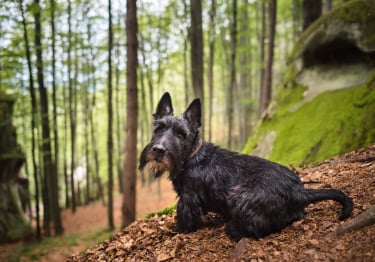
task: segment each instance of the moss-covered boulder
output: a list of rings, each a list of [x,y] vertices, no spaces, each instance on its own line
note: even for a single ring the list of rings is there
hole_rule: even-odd
[[[249,139],[243,152],[256,154],[284,164],[291,163],[296,165],[301,163],[318,161],[347,152],[355,148],[375,143],[375,0],[354,0],[339,6],[313,23],[301,36],[291,53],[282,83],[278,89],[278,94],[273,101]]]
[[[21,239],[31,234],[31,227],[25,215],[25,200],[28,196],[27,192],[28,188],[28,183],[27,178],[20,177],[20,170],[25,160],[24,155],[17,142],[16,132],[12,124],[12,115],[14,99],[0,92],[0,243],[6,241]]]

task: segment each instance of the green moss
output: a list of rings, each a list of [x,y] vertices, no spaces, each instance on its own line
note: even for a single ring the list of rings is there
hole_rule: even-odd
[[[156,215],[159,216],[166,214],[167,215],[172,214],[176,209],[176,205],[172,205],[174,206],[168,207],[158,212],[154,212],[150,213],[146,216],[146,218],[150,218]]]
[[[276,137],[271,154],[268,159],[284,164],[290,163],[294,165],[313,162],[329,158],[335,155],[341,154],[351,150],[357,147],[365,146],[375,142],[375,94],[375,89],[370,87],[374,84],[374,76],[370,81],[363,85],[356,87],[323,93],[319,95],[313,100],[304,104],[293,113],[285,113],[287,109],[292,103],[285,98],[280,108],[285,108],[275,118],[268,120],[262,122],[253,138],[249,141],[243,152],[249,153],[253,150],[260,137],[267,132],[272,130],[276,131]],[[293,101],[292,96],[289,100]]]

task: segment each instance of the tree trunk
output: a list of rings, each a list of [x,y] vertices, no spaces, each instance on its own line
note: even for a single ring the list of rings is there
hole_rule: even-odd
[[[259,41],[260,49],[260,66],[261,64],[260,71],[260,84],[259,88],[260,92],[259,107],[259,115],[261,115],[263,111],[261,103],[262,99],[262,91],[264,83],[265,65],[265,45],[266,25],[266,7],[265,0],[261,0],[261,24]]]
[[[272,87],[272,72],[274,53],[274,41],[275,37],[276,17],[276,12],[277,4],[276,0],[270,0],[269,5],[269,37],[267,48],[268,55],[267,62],[266,70],[265,71],[263,85],[261,91],[260,112],[263,113],[267,108],[271,99]]]
[[[234,128],[234,98],[236,86],[236,59],[237,37],[237,0],[233,0],[232,13],[232,17],[231,40],[231,48],[230,71],[230,82],[228,90],[228,126],[227,124],[228,130],[227,145],[228,149],[232,149],[233,139],[232,132]]]
[[[137,49],[138,45],[137,38],[137,23],[136,0],[127,0],[126,23],[127,47],[127,107],[126,130],[125,156],[124,167],[124,190],[122,206],[122,227],[125,227],[134,221],[136,213],[135,207],[136,199],[136,183],[137,161],[137,132],[138,110],[137,78]]]
[[[108,107],[108,129],[107,145],[108,167],[108,226],[110,230],[114,230],[113,206],[113,157],[112,159],[113,153],[113,138],[112,134],[113,118],[112,93],[112,55],[113,43],[112,20],[112,13],[111,0],[108,0],[108,16],[109,16],[108,20],[109,24],[108,37],[108,81],[108,99],[107,103]]]
[[[322,12],[322,0],[303,0],[302,8],[303,18],[303,30],[304,30],[308,27],[317,19],[321,16]]]
[[[300,4],[299,0],[293,0],[292,8],[293,24],[293,42],[295,42],[299,34],[300,24]]]
[[[203,44],[202,21],[202,0],[190,0],[191,24],[190,40],[191,46],[191,76],[193,89],[195,98],[201,98],[202,108],[202,114],[204,117],[204,83],[203,74],[204,70],[203,65]],[[201,130],[202,136],[204,136],[204,129],[203,118]]]
[[[120,111],[120,87],[119,83],[120,79],[120,57],[121,59],[120,52],[120,44],[118,38],[117,40],[115,56],[117,58],[116,62],[115,79],[116,101],[116,132],[117,154],[116,164],[117,168],[117,173],[119,189],[119,193],[122,194],[123,192],[123,187],[121,186],[123,183],[122,175],[123,173],[123,169],[122,165],[123,163],[122,159],[123,151],[123,147],[121,141],[122,141],[121,136],[121,130]],[[143,101],[143,104],[146,104],[146,101]],[[118,21],[118,24],[120,24],[120,21]]]
[[[212,125],[213,105],[213,84],[214,74],[213,70],[214,64],[214,57],[215,53],[214,52],[215,49],[216,27],[215,19],[216,15],[216,0],[211,0],[211,5],[209,15],[210,15],[209,32],[209,54],[208,75],[209,99],[208,125],[208,141],[212,141]]]
[[[97,91],[96,86],[96,80],[95,76],[96,70],[94,63],[91,63],[90,73],[92,74],[92,89],[93,87],[91,102],[91,106],[90,104],[91,109],[89,113],[90,130],[91,138],[91,142],[93,150],[94,166],[94,180],[96,185],[97,193],[95,199],[102,199],[102,203],[105,204],[103,189],[99,172],[100,170],[99,153],[97,143],[96,127],[93,114],[92,110],[94,109],[96,105],[96,95]],[[94,61],[95,57],[94,52],[91,41],[92,37],[92,31],[91,24],[90,21],[87,25],[88,40],[90,44],[89,47],[91,60]]]
[[[323,0],[322,7],[322,12],[325,13],[329,12],[332,8],[332,0]]]
[[[40,109],[42,124],[42,142],[43,164],[44,175],[46,179],[47,191],[47,195],[49,199],[49,211],[51,214],[54,224],[55,235],[59,235],[63,233],[63,229],[61,219],[58,198],[58,183],[56,169],[52,157],[50,133],[50,126],[48,116],[48,98],[46,89],[44,85],[43,65],[42,54],[41,32],[42,32],[40,20],[40,9],[39,0],[33,0],[36,7],[34,15],[35,19],[35,43],[37,62],[37,78],[39,87],[40,103]]]
[[[74,174],[75,162],[75,133],[76,128],[75,123],[74,103],[73,99],[74,93],[71,73],[72,71],[71,66],[72,62],[71,59],[72,45],[71,12],[71,0],[68,0],[68,50],[67,55],[68,59],[67,64],[68,62],[68,74],[69,106],[70,123],[71,141],[71,149],[70,147],[71,155],[70,181],[71,197],[71,209],[74,214],[76,210],[76,203]]]
[[[240,29],[241,33],[239,39],[239,49],[242,51],[239,51],[239,64],[241,65],[239,68],[239,77],[238,92],[236,98],[239,103],[236,103],[239,109],[237,120],[238,118],[239,135],[238,144],[241,146],[245,144],[248,138],[248,135],[250,131],[251,121],[251,104],[252,76],[251,78],[252,70],[252,64],[251,66],[252,59],[251,55],[253,50],[249,48],[251,39],[248,32],[250,32],[251,20],[249,16],[248,0],[243,0],[242,5],[243,3],[240,21],[241,21],[241,25]]]
[[[36,159],[35,145],[36,141],[35,131],[36,127],[36,113],[37,104],[35,92],[34,87],[34,82],[32,70],[32,63],[31,58],[30,45],[27,32],[26,21],[23,6],[23,2],[22,0],[18,3],[21,11],[23,30],[23,34],[25,43],[25,47],[27,62],[29,77],[29,90],[31,98],[31,111],[32,109],[31,116],[31,136],[32,134],[31,143],[32,143],[31,148],[32,161],[33,171],[33,175],[35,187],[35,201],[36,223],[36,236],[39,241],[42,237],[41,232],[40,220],[39,203],[39,187],[38,171]]]
[[[55,45],[56,47],[55,26],[55,2],[54,0],[50,0],[51,18],[51,35],[52,41],[51,45],[52,51],[52,94],[53,116],[53,123],[54,145],[54,158],[55,162],[56,170],[58,170],[58,159],[59,153],[58,138],[57,109],[57,105],[56,98],[57,94],[56,85],[56,50]]]

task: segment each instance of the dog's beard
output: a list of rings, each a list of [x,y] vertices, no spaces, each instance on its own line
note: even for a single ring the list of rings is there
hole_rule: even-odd
[[[152,161],[147,162],[145,166],[141,169],[142,175],[158,177],[162,176],[165,172],[168,176],[170,168],[169,165],[165,162],[159,162],[155,160],[150,160]]]
[[[170,152],[166,152],[166,154],[162,156],[153,153],[151,150],[152,145],[150,144],[145,147],[141,154],[139,169],[142,175],[158,177],[162,176],[164,174],[168,174],[168,177],[173,173],[176,166],[173,164],[176,163],[174,155]]]

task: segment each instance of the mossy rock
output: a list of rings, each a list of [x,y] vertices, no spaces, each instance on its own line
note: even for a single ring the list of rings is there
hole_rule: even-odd
[[[323,16],[310,26],[301,36],[291,53],[284,77],[277,94],[250,137],[243,151],[247,153],[257,154],[277,162],[296,165],[314,162],[347,152],[356,148],[375,143],[375,13],[375,1],[353,0],[340,6]]]

